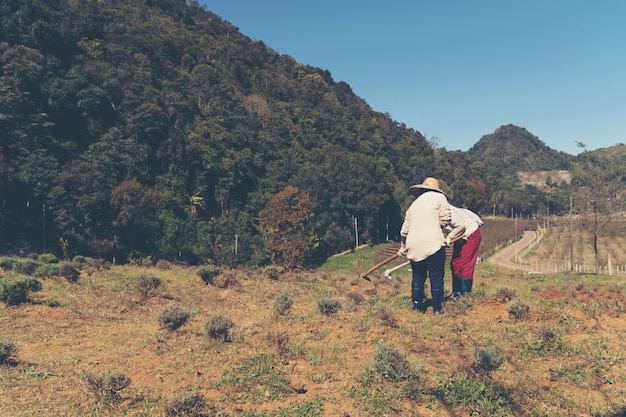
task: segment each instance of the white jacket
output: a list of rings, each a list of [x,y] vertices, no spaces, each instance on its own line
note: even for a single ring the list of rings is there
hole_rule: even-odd
[[[422,193],[411,205],[407,211],[400,233],[407,250],[406,256],[409,260],[418,262],[425,259],[435,253],[445,245],[445,241],[443,229],[450,225],[451,217],[450,205],[445,195],[435,191],[428,191]]]
[[[467,209],[460,208],[450,205],[451,213],[451,221],[449,226],[446,230],[448,232],[448,238],[453,239],[461,235],[463,239],[466,239],[480,227],[483,223],[479,216]]]

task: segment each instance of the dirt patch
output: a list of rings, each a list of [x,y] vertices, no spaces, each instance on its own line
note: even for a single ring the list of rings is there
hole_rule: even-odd
[[[626,303],[626,291],[615,286],[596,286],[570,285],[561,288],[551,287],[545,288],[535,294],[537,297],[543,299],[570,299],[577,302],[587,303],[624,304]]]

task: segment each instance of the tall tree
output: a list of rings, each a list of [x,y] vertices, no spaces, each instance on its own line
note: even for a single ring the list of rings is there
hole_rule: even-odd
[[[259,213],[259,223],[258,227],[264,238],[264,248],[269,255],[272,263],[289,268],[301,267],[305,265],[307,258],[311,255],[317,240],[313,232],[311,221],[314,215],[312,211],[312,204],[307,194],[299,192],[298,188],[288,185],[284,190],[275,195],[268,203],[266,207]]]

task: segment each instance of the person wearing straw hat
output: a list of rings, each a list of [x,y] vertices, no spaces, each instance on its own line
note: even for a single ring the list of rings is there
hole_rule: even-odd
[[[400,232],[401,238],[401,246],[397,255],[404,256],[411,261],[412,275],[412,282],[411,286],[413,307],[415,311],[424,312],[424,290],[426,278],[430,278],[430,282],[433,310],[434,314],[443,314],[442,305],[444,290],[444,279],[446,255],[444,229],[449,226],[451,219],[450,206],[446,194],[441,190],[437,179],[429,177],[422,184],[411,186],[409,191],[417,197],[408,209]]]
[[[478,215],[467,209],[459,208],[451,205],[451,222],[446,231],[449,232],[446,238],[446,246],[450,245],[451,240],[455,240],[450,264],[452,273],[452,292],[455,297],[461,296],[471,292],[473,284],[474,270],[481,242],[481,236],[480,227],[484,224]]]

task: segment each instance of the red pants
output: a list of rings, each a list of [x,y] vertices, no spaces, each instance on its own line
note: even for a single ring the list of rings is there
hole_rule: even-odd
[[[468,237],[467,240],[461,239],[454,243],[451,261],[452,275],[464,279],[473,279],[474,273],[474,269],[478,255],[481,241],[481,236],[480,229],[478,229]]]

